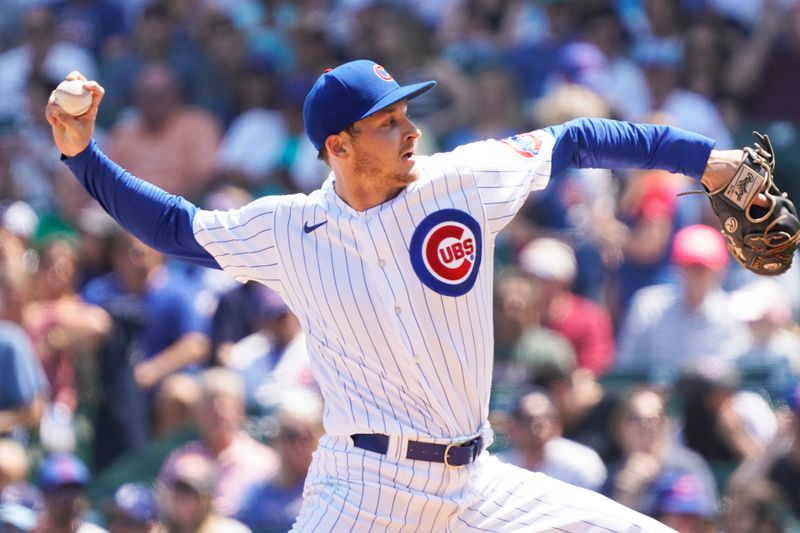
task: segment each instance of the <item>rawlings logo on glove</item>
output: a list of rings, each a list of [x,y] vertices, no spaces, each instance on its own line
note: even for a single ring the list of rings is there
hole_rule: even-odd
[[[713,210],[719,218],[729,251],[745,268],[761,275],[775,275],[783,273],[790,268],[795,248],[800,240],[800,222],[794,205],[785,193],[781,192],[772,180],[775,166],[774,151],[768,136],[753,132],[757,140],[753,147],[744,147],[745,157],[732,179],[724,186],[714,191],[707,191]],[[764,194],[770,206],[763,207],[754,203],[759,193]]]

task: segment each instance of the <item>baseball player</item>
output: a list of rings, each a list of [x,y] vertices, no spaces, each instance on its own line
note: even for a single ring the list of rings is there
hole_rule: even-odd
[[[436,85],[431,81],[401,87],[384,67],[365,59],[344,64],[321,75],[307,96],[304,107],[305,131],[332,171],[320,189],[308,195],[268,196],[233,211],[205,211],[130,174],[103,155],[91,136],[104,89],[94,81],[84,82],[94,99],[89,112],[75,119],[51,103],[46,113],[63,160],[93,197],[130,232],[151,246],[174,257],[228,272],[235,280],[260,282],[279,292],[304,326],[313,370],[325,400],[324,423],[326,433],[314,455],[294,532],[385,531],[463,532],[482,531],[656,532],[670,529],[597,494],[501,462],[484,451],[493,441],[487,419],[492,368],[492,255],[495,237],[522,206],[530,191],[545,187],[550,177],[568,167],[655,167],[700,178],[712,189],[730,179],[742,158],[741,151],[715,151],[711,139],[669,127],[584,119],[499,140],[478,142],[425,158],[415,153],[421,133],[407,115],[407,102]],[[86,80],[78,72],[69,78]]]

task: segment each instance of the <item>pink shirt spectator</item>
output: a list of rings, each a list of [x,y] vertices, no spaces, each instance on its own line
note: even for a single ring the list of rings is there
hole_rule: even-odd
[[[615,346],[611,321],[608,311],[591,301],[570,293],[561,295],[556,305],[552,306],[549,313],[544,317],[543,325],[559,333],[567,339],[574,346],[578,366],[592,370],[597,375],[601,375],[610,369],[614,361]]]
[[[563,241],[547,237],[542,237],[533,240],[524,246],[519,255],[520,268],[537,280],[539,291],[537,306],[541,315],[541,324],[565,337],[575,350],[577,365],[592,371],[597,375],[603,374],[613,365],[615,349],[611,319],[607,310],[596,304],[571,292],[570,288],[576,276],[577,262],[573,249]]]
[[[242,431],[234,439],[230,445],[218,455],[214,457],[210,450],[201,441],[193,441],[187,444],[179,450],[170,455],[167,461],[173,462],[180,452],[197,451],[215,460],[218,468],[218,478],[214,494],[214,509],[223,516],[231,516],[238,511],[247,490],[256,483],[264,483],[272,478],[277,472],[279,465],[279,458],[273,449],[256,441],[246,433]]]
[[[141,121],[136,118],[119,123],[111,132],[108,153],[118,163],[134,175],[145,176],[154,184],[174,194],[193,198],[209,184],[215,165],[215,159],[221,136],[219,122],[210,114],[200,109],[182,108],[169,115],[160,131],[147,130]]]

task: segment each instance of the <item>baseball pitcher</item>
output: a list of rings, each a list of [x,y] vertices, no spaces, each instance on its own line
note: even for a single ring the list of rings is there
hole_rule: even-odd
[[[725,202],[725,216],[753,226],[778,201],[784,216],[794,208],[766,189],[771,179],[743,180],[742,164],[763,178],[770,165],[754,165],[742,150],[716,151],[713,140],[672,127],[583,119],[503,139],[478,142],[428,157],[416,154],[420,131],[407,115],[407,102],[436,85],[432,81],[401,87],[384,67],[364,59],[343,64],[321,75],[307,96],[304,107],[305,131],[332,171],[320,189],[308,195],[267,196],[234,211],[206,211],[134,177],[105,156],[91,139],[95,120],[104,90],[75,72],[68,78],[82,80],[94,98],[88,113],[75,118],[49,103],[46,114],[64,161],[87,190],[123,227],[151,246],[176,258],[227,271],[235,280],[260,282],[279,292],[304,326],[312,367],[325,399],[325,431],[306,481],[303,506],[293,531],[470,532],[487,531],[662,532],[670,529],[607,498],[501,462],[486,452],[493,436],[487,421],[493,358],[492,297],[494,239],[522,207],[530,191],[545,188],[550,177],[567,168],[659,168],[699,178],[716,199],[736,175],[747,202]],[[796,216],[779,223],[793,251],[799,225]]]

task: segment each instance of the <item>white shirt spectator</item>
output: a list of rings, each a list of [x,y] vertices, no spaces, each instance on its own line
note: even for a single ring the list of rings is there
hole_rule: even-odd
[[[0,86],[0,114],[6,114],[18,116],[24,118],[23,114],[28,107],[25,94],[27,81],[31,72],[33,61],[33,52],[30,46],[21,45],[0,54],[0,76],[4,82]],[[56,43],[49,50],[43,64],[42,70],[47,77],[56,82],[63,79],[73,70],[78,70],[89,79],[97,79],[97,68],[96,63],[89,52],[78,46],[67,43]]]
[[[729,303],[729,294],[721,290],[716,290],[708,294],[698,309],[694,311],[689,310],[683,297],[681,287],[676,285],[658,285],[643,288],[635,294],[626,320],[621,332],[617,362],[618,369],[666,369],[677,370],[686,365],[710,357],[732,358],[747,342],[749,335],[747,326],[733,316]]]
[[[217,154],[218,166],[226,170],[235,170],[243,172],[251,181],[255,182],[270,172],[279,163],[286,139],[287,129],[281,113],[265,109],[252,109],[239,115],[230,126],[223,139]]]
[[[310,368],[305,335],[301,334],[294,338],[279,355],[275,353],[272,342],[266,333],[260,331],[246,337],[235,344],[231,350],[229,367],[238,372],[245,382],[248,405],[256,404],[262,407],[273,407],[281,402],[284,391],[299,387],[316,387]]]
[[[561,437],[557,437],[548,441],[545,447],[544,457],[542,461],[534,470],[564,482],[595,491],[599,490],[607,478],[607,470],[599,455],[593,450],[587,446]],[[500,459],[511,464],[525,468],[523,459],[516,449],[512,448],[499,454]]]
[[[708,136],[717,140],[716,149],[729,149],[734,147],[733,139],[718,110],[714,104],[699,94],[682,89],[676,89],[671,93],[659,111],[663,112],[672,117],[674,125],[698,133]]]

